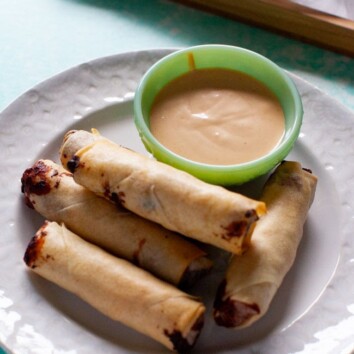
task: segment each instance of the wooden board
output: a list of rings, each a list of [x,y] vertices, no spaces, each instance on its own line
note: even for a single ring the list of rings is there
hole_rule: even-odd
[[[255,25],[282,33],[304,41],[312,43],[334,51],[354,57],[354,22],[350,20],[342,18],[297,4],[287,0],[178,0],[177,2],[196,7],[205,10],[237,19],[253,25]]]

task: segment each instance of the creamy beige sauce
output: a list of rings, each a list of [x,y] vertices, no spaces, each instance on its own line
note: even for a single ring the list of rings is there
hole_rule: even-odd
[[[153,135],[166,147],[177,154],[194,161],[210,164],[227,165],[247,162],[258,158],[268,153],[279,143],[283,136],[285,127],[284,115],[281,106],[273,93],[259,81],[243,73],[231,70],[214,68],[210,69],[193,70],[167,84],[157,96],[153,104],[150,116],[150,128]]]

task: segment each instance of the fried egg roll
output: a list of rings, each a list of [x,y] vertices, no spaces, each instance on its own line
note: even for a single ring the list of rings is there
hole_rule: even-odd
[[[76,182],[118,204],[145,218],[158,223],[168,229],[237,254],[243,253],[248,245],[255,223],[261,215],[265,213],[265,204],[251,199],[218,186],[208,184],[184,172],[120,146],[97,134],[93,134],[83,131],[71,131],[65,136],[61,151],[61,159],[63,166],[71,171]]]
[[[84,240],[61,225],[54,222],[46,222],[38,231],[29,244],[24,257],[24,261],[31,270],[50,281],[73,293],[102,313],[112,319],[120,322],[154,339],[170,349],[180,352],[184,352],[193,347],[202,327],[205,308],[201,302],[171,285],[156,278],[149,273],[135,266],[129,262],[111,255],[100,248]]]
[[[219,286],[214,304],[214,319],[218,325],[233,328],[247,327],[263,316],[266,312],[275,294],[293,263],[296,255],[297,249],[302,237],[304,224],[315,194],[317,179],[309,170],[302,169],[300,163],[291,161],[280,164],[265,184],[261,198],[267,205],[267,213],[257,224],[254,231],[251,244],[247,252],[242,256],[234,256],[229,265],[224,279]]]
[[[37,211],[47,219],[65,224],[70,230],[87,240],[118,256],[128,260],[151,272],[162,279],[182,287],[187,287],[193,285],[195,281],[210,270],[212,263],[201,249],[181,236],[158,225],[142,218],[121,207],[117,206],[102,198],[85,188],[75,183],[70,172],[49,160],[40,160],[24,172],[22,178],[22,190],[25,194],[26,204]]]

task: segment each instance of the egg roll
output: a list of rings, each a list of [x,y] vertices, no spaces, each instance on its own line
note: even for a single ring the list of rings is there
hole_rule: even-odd
[[[158,279],[127,261],[114,256],[74,234],[63,225],[53,222],[45,222],[29,243],[24,256],[24,261],[31,270],[48,280],[73,293],[99,311],[110,318],[120,322],[154,339],[170,349],[180,352],[185,352],[195,344],[203,325],[205,307],[199,300],[185,293],[173,286]]]
[[[280,164],[265,184],[260,199],[267,204],[267,213],[257,224],[254,231],[251,244],[247,252],[242,256],[234,256],[228,266],[225,276],[218,289],[215,300],[213,313],[216,323],[221,326],[232,328],[240,328],[249,326],[259,319],[266,313],[273,298],[294,261],[303,233],[303,227],[315,194],[317,179],[310,171],[302,168],[300,163],[293,161],[288,161]]]
[[[265,213],[265,204],[219,186],[207,184],[187,173],[118,145],[96,133],[92,134],[84,131],[70,131],[65,135],[61,150],[61,159],[63,166],[71,171],[77,183],[149,220],[158,223],[168,229],[205,243],[218,247],[237,254],[242,254],[247,247],[255,224],[259,217]]]
[[[26,203],[29,207],[33,208],[48,220],[63,223],[72,231],[87,240],[122,258],[126,259],[151,272],[162,279],[184,288],[191,286],[202,276],[210,270],[212,262],[206,257],[206,253],[194,244],[183,237],[156,224],[140,217],[123,208],[113,204],[76,183],[73,179],[72,174],[52,161],[48,160],[38,160],[34,165],[24,171],[21,181]]]

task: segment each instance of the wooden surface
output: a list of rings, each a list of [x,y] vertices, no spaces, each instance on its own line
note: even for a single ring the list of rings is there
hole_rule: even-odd
[[[312,43],[331,50],[354,57],[354,22],[350,20],[338,17],[297,4],[287,0],[179,0],[179,2],[240,20],[250,24],[277,31],[301,40]]]

